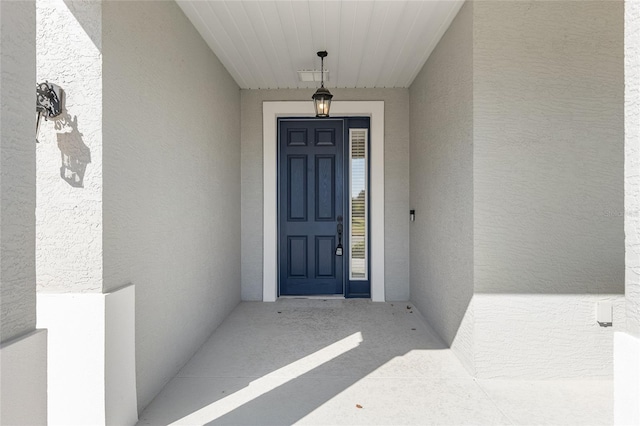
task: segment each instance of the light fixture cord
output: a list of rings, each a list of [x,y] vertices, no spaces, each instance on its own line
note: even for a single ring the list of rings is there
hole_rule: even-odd
[[[324,70],[323,61],[324,61],[324,57],[321,57],[321,88],[324,88],[323,74]]]

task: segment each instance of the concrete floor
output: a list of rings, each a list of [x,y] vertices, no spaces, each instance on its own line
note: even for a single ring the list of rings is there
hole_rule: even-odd
[[[294,424],[348,425],[361,424],[437,424],[448,425],[471,424],[613,424],[612,381],[517,381],[477,380],[472,378],[410,303],[373,303],[363,300],[324,300],[282,299],[275,303],[241,303],[196,354],[169,383],[140,416],[139,425],[194,425],[217,424],[274,425]]]

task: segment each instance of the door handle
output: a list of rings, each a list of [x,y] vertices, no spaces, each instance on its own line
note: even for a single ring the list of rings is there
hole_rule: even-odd
[[[337,222],[338,243],[338,244],[335,251],[335,255],[338,256],[342,256],[343,254],[342,238],[343,230],[343,223],[342,225],[343,218],[340,214],[337,218],[338,224]]]

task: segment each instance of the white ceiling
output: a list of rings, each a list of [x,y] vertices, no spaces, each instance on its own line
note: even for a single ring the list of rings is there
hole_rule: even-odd
[[[272,1],[177,0],[179,5],[241,88],[248,89],[283,88],[314,88],[318,83],[299,81],[297,70],[320,70],[320,60],[315,53],[320,50],[328,50],[325,67],[330,73],[330,81],[326,82],[326,87],[367,88],[408,87],[414,79],[462,5],[463,0],[363,1],[282,0]]]

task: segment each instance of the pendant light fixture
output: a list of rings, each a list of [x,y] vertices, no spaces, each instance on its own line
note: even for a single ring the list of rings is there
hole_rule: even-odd
[[[329,117],[329,112],[330,108],[331,100],[333,96],[328,89],[324,88],[323,72],[324,74],[324,67],[323,63],[324,59],[327,55],[327,51],[317,51],[317,56],[321,58],[321,87],[317,89],[316,93],[312,96],[316,113],[316,117]]]

